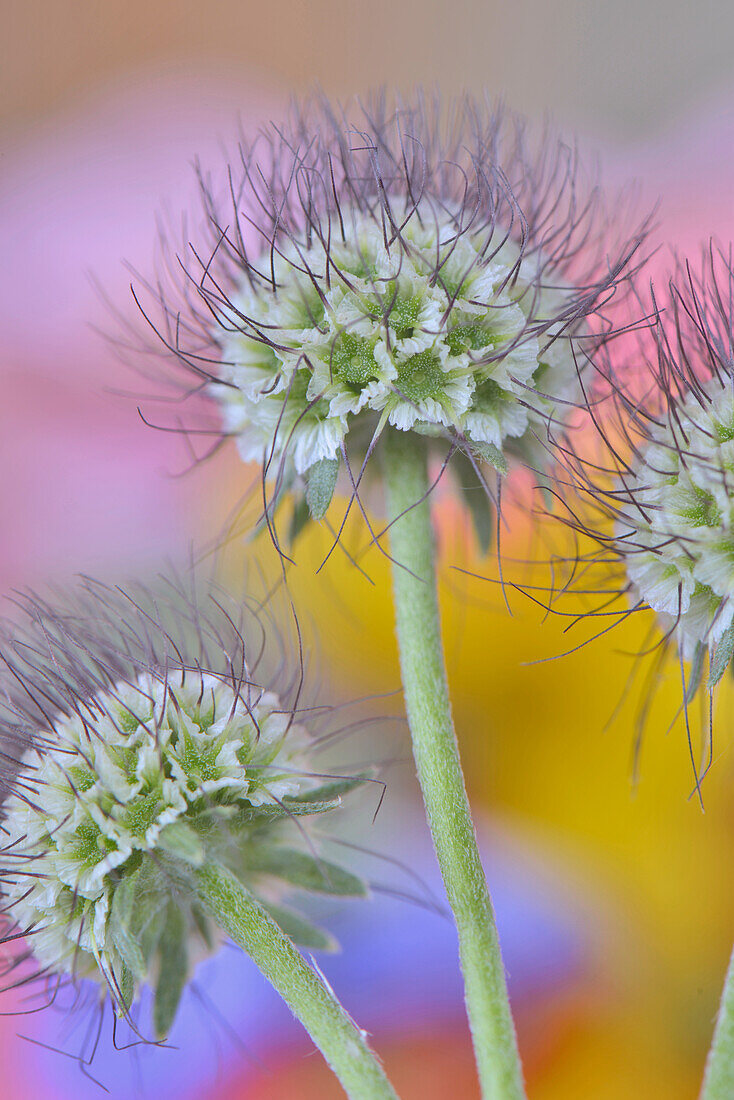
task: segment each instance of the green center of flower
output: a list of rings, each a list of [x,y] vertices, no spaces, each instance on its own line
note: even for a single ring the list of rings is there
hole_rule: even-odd
[[[478,351],[492,344],[494,339],[490,330],[485,326],[478,323],[468,324],[455,325],[447,334],[446,339],[452,356],[458,356],[469,350]]]
[[[441,396],[445,387],[445,379],[440,360],[434,352],[427,350],[411,356],[399,365],[396,387],[402,395],[410,401],[417,403],[430,398],[436,399]]]
[[[388,300],[387,307],[387,319],[397,338],[401,340],[412,337],[419,319],[423,299],[420,294],[406,295],[398,294],[394,302]]]
[[[722,443],[734,441],[734,423],[731,422],[727,423],[714,422],[713,428],[719,443]]]
[[[378,368],[374,355],[375,341],[343,332],[336,337],[332,346],[330,364],[335,377],[346,384],[360,388],[378,376]]]

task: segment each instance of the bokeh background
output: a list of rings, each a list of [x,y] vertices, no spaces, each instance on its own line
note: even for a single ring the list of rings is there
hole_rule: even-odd
[[[288,99],[315,87],[342,98],[383,84],[407,93],[418,83],[449,93],[487,89],[537,121],[548,113],[602,163],[609,186],[637,179],[641,208],[660,201],[651,273],[663,280],[672,248],[694,251],[713,233],[727,242],[734,232],[734,82],[731,75],[734,7],[722,0],[704,2],[569,0],[422,0],[257,2],[236,0],[1,0],[0,66],[0,586],[4,592],[87,570],[109,576],[146,573],[217,538],[252,477],[227,451],[194,469],[179,439],[146,427],[137,415],[136,379],[97,330],[111,327],[99,285],[118,310],[130,311],[128,261],[144,273],[152,255],[157,211],[186,209],[193,201],[192,160],[218,165],[223,141],[282,112]],[[496,576],[493,561],[481,560],[448,498],[438,506],[449,666],[462,748],[498,913],[531,1094],[537,1100],[695,1097],[734,931],[732,706],[728,684],[718,698],[714,767],[705,784],[705,814],[692,798],[688,750],[680,723],[667,732],[680,692],[674,667],[667,671],[646,727],[639,779],[632,783],[632,747],[639,704],[633,692],[615,712],[646,625],[630,625],[567,658],[529,665],[570,648],[558,625],[517,595],[509,617],[493,584],[456,571]],[[372,804],[358,805],[349,835],[382,858],[358,856],[376,886],[371,903],[326,914],[345,947],[323,969],[378,1046],[405,1100],[476,1096],[449,925],[429,901],[440,890],[419,811],[398,704],[385,698],[366,707],[385,720],[349,741],[353,759],[384,759],[387,795],[374,824]],[[59,1008],[37,1016],[22,991],[5,994],[0,1030],[3,1095],[14,1100],[62,1100],[100,1095],[95,1076],[116,1100],[133,1096],[294,1100],[340,1095],[307,1043],[244,960],[229,952],[203,969],[167,1050],[112,1051],[108,1019],[96,1051],[96,1019]],[[316,531],[305,540],[290,580],[325,695],[337,701],[395,691],[397,676],[385,566],[377,553],[366,556],[371,585],[338,556],[316,577],[326,538]],[[504,545],[508,557],[524,557],[538,545],[521,498]],[[255,553],[268,571],[267,546],[234,538],[226,559],[234,572]]]

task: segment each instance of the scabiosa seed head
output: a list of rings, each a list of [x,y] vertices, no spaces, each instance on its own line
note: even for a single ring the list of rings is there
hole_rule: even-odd
[[[221,377],[231,386],[215,386],[227,430],[236,435],[243,458],[256,459],[269,452],[291,460],[296,473],[304,476],[318,461],[338,459],[346,433],[357,427],[360,414],[378,433],[385,422],[402,431],[413,429],[426,433],[453,427],[476,445],[501,449],[508,438],[521,438],[542,408],[541,374],[547,377],[552,397],[571,398],[577,375],[567,342],[557,339],[563,326],[548,324],[567,303],[562,291],[540,293],[532,260],[510,239],[492,242],[495,227],[473,230],[461,224],[462,214],[436,209],[426,197],[419,212],[391,211],[393,223],[354,207],[341,211],[342,235],[326,247],[320,239],[286,242],[273,264],[274,282],[248,283],[233,300],[233,309],[215,334],[222,351]],[[539,407],[528,406],[523,396],[531,389],[538,393]]]
[[[244,632],[218,592],[202,603],[175,589],[153,596],[140,588],[121,593],[96,583],[64,607],[30,599],[24,603],[31,625],[5,635],[2,656],[7,671],[2,719],[5,744],[26,745],[2,811],[2,907],[16,934],[23,933],[41,974],[55,980],[92,978],[126,1017],[144,984],[155,988],[153,1020],[157,1037],[168,1034],[184,987],[197,960],[219,948],[223,937],[198,900],[191,876],[196,869],[212,861],[234,873],[294,940],[313,949],[329,947],[330,937],[280,900],[293,889],[356,896],[365,894],[364,882],[346,870],[317,856],[314,846],[289,843],[289,821],[333,809],[354,782],[315,778],[311,738],[283,697],[259,684],[248,662]]]
[[[674,414],[664,424],[650,426],[650,439],[633,462],[624,486],[631,496],[620,508],[616,530],[618,543],[632,545],[625,565],[634,596],[657,612],[666,628],[675,630],[685,657],[692,658],[696,647],[703,645],[712,650],[730,630],[734,613],[731,598],[734,592],[734,383],[732,377],[716,376],[702,383],[676,403]]]
[[[358,467],[377,446],[385,427],[438,437],[505,473],[507,452],[542,461],[537,438],[579,398],[577,359],[570,343],[604,327],[586,321],[614,292],[640,237],[624,241],[610,258],[600,194],[580,183],[574,151],[551,139],[529,142],[520,118],[469,99],[447,110],[418,98],[395,108],[379,97],[360,110],[340,114],[318,101],[241,149],[240,164],[229,168],[226,200],[202,173],[202,186],[211,239],[186,259],[185,307],[160,293],[165,345],[195,372],[219,405],[225,433],[235,437],[243,459],[261,461],[267,476],[282,486],[305,482],[311,515],[321,517],[329,505],[341,458]]]
[[[680,264],[663,308],[654,312],[655,325],[639,343],[637,363],[629,362],[628,383],[622,387],[622,375],[612,362],[606,372],[613,385],[611,407],[594,409],[594,419],[603,448],[591,459],[581,454],[567,438],[562,448],[571,477],[582,490],[590,508],[572,519],[574,526],[598,540],[604,560],[612,556],[624,567],[621,587],[636,608],[648,607],[655,611],[667,637],[674,637],[682,659],[694,661],[687,696],[699,682],[706,650],[710,658],[710,686],[719,681],[734,652],[734,309],[734,276],[730,257],[711,248],[697,274],[689,264]]]

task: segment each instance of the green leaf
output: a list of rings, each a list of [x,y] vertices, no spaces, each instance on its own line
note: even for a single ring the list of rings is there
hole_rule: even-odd
[[[287,495],[293,484],[294,476],[290,471],[279,477],[277,490],[267,502],[267,516],[264,511],[255,524],[247,541],[253,541],[264,532],[269,530],[268,520],[272,524]],[[274,462],[273,473],[278,463]]]
[[[153,1012],[154,1031],[158,1039],[164,1039],[169,1033],[172,1027],[187,977],[188,963],[186,945],[186,922],[181,909],[172,902],[167,909],[164,933],[161,937],[158,954],[159,970],[155,993]]]
[[[136,872],[123,878],[114,890],[106,931],[125,965],[133,975],[141,980],[145,978],[147,971],[145,959],[139,943],[139,939],[134,926],[137,915],[136,906],[136,896],[139,874]]]
[[[209,951],[214,951],[215,943],[212,924],[199,904],[192,904],[191,909],[191,915],[196,929]]]
[[[295,944],[310,950],[338,951],[338,943],[331,935],[313,924],[300,914],[288,908],[272,904],[259,898],[260,903],[273,918],[284,933],[292,939]]]
[[[307,479],[307,485],[306,498],[310,514],[313,519],[320,520],[325,516],[335,491],[339,467],[339,459],[322,459],[309,468],[306,475]]]
[[[699,688],[702,678],[704,659],[706,648],[702,642],[697,643],[691,663],[688,683],[685,692],[685,702],[690,703]]]
[[[194,867],[201,866],[205,858],[205,849],[199,836],[183,821],[179,820],[164,827],[159,836],[157,846],[161,851]]]
[[[254,845],[244,856],[243,864],[247,871],[254,871],[273,875],[302,890],[336,896],[353,897],[366,897],[368,892],[366,884],[362,879],[338,865],[299,850],[275,845]]]
[[[365,772],[358,775],[344,777],[331,780],[317,787],[312,790],[285,800],[286,804],[290,806],[294,804],[304,804],[310,802],[324,802],[333,803],[337,799],[360,786],[372,777],[372,772]]]
[[[115,1013],[121,1018],[127,1015],[132,1005],[134,997],[135,983],[133,974],[129,967],[123,962],[120,968],[120,973],[116,975],[118,986],[115,998]]]
[[[716,686],[723,676],[734,654],[734,622],[722,636],[715,648],[710,664],[708,684],[709,688]]]
[[[457,451],[454,458],[455,471],[464,500],[472,519],[480,550],[485,553],[490,549],[494,529],[493,511],[486,487],[474,468],[470,459],[462,451]]]
[[[506,459],[500,450],[493,444],[486,442],[477,442],[473,440],[470,443],[472,451],[475,455],[495,468],[501,475],[507,475],[508,471],[508,464]]]
[[[291,517],[288,533],[288,538],[289,546],[293,546],[299,536],[305,528],[311,517],[309,507],[305,496],[299,496],[295,501]]]
[[[445,433],[445,429],[440,425],[423,421],[416,421],[411,428],[411,432],[431,438],[439,438]]]
[[[338,798],[328,800],[303,802],[292,799],[285,799],[279,804],[265,804],[258,806],[249,806],[240,808],[228,822],[229,828],[235,830],[255,825],[264,825],[274,821],[286,819],[296,816],[305,816],[327,812],[336,808],[340,805],[340,800]]]
[[[131,925],[132,935],[146,961],[146,974],[157,947],[165,926],[167,905],[170,894],[170,885],[164,874],[148,860],[141,868],[138,874]]]

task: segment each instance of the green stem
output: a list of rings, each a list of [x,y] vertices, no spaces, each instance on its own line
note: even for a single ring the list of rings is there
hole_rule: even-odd
[[[707,1061],[701,1095],[701,1100],[730,1100],[734,1095],[734,955],[733,953],[726,977],[712,1044]]]
[[[376,1057],[368,1045],[365,1033],[358,1029],[329,988],[307,963],[269,914],[229,871],[215,864],[210,864],[196,871],[196,882],[200,900],[214,920],[249,955],[309,1033],[351,1100],[397,1100],[397,1096]]]
[[[436,581],[434,540],[428,503],[427,445],[414,434],[387,429],[384,438],[387,499],[390,527],[396,621],[404,692],[416,767],[439,865],[457,927],[467,1010],[484,1100],[520,1100],[525,1094],[494,915],[477,846],[453,725],[443,653]]]

